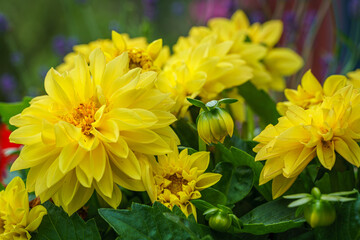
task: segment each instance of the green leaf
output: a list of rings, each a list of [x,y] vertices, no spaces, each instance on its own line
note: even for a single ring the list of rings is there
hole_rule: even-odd
[[[234,103],[238,101],[237,99],[229,98],[224,98],[218,101],[220,104],[224,103],[225,104],[229,104]]]
[[[206,108],[205,104],[201,101],[196,99],[187,98],[187,99],[192,105],[202,108]]]
[[[307,204],[308,203],[313,200],[313,197],[303,197],[305,198],[301,198],[296,200],[292,202],[288,205],[289,208],[296,207]]]
[[[355,198],[350,198],[338,196],[334,196],[323,194],[320,199],[323,200],[327,201],[331,201],[336,202],[336,201],[343,202],[353,201],[357,199]]]
[[[30,97],[24,97],[22,101],[20,102],[8,103],[4,102],[0,102],[0,115],[3,123],[4,122],[8,126],[11,131],[15,130],[17,128],[9,124],[9,121],[11,117],[23,112],[21,111],[30,105],[29,103],[32,98]]]
[[[215,206],[203,200],[199,199],[195,199],[190,201],[195,205],[195,207],[198,209],[203,212],[204,212],[209,209],[213,208],[217,208]]]
[[[181,217],[173,213],[167,208],[160,203],[155,202],[153,206],[149,206],[135,203],[132,204],[131,210],[127,210],[123,209],[119,210],[109,209],[99,209],[100,214],[110,225],[117,233],[121,239],[127,240],[138,239],[152,239],[156,240],[161,239],[199,239],[211,233],[209,228],[203,225],[198,224],[190,219]]]
[[[300,227],[305,221],[305,219],[301,217],[295,217],[295,208],[288,208],[287,206],[289,202],[284,199],[278,199],[273,201],[263,204],[257,207],[245,215],[239,218],[243,225],[243,229],[237,229],[238,232],[244,232],[251,233],[256,235],[260,235],[270,233],[275,233],[284,232],[290,229]]]
[[[298,193],[300,194],[295,194],[283,196],[283,198],[288,199],[297,199],[302,198],[311,197],[311,194],[305,193]]]
[[[34,235],[32,239],[37,240],[46,240],[50,239],[55,240],[66,240],[70,239],[77,240],[100,240],[101,238],[96,225],[95,221],[92,219],[86,222],[86,223],[81,219],[77,213],[74,214],[70,217],[60,208],[48,201],[43,204],[47,210],[48,214],[44,216],[42,222],[37,231]]]
[[[223,193],[216,189],[212,187],[211,187],[201,191],[201,199],[215,206],[219,204],[224,205],[228,204],[227,203],[227,198]]]
[[[187,120],[182,118],[175,122],[174,126],[175,124],[174,130],[177,135],[179,138],[182,146],[191,148],[198,149],[198,135],[197,130],[195,125]]]
[[[345,240],[349,239],[353,240],[360,240],[360,194],[357,194],[357,200],[355,201],[344,203],[339,204],[337,208],[337,214],[336,221],[331,225],[327,227],[319,227],[315,229],[316,240],[324,239],[331,240]]]
[[[4,190],[5,188],[3,184],[1,182],[0,184],[0,191]]]
[[[253,176],[254,176],[253,172],[251,168],[247,166],[241,166],[235,167],[232,163],[228,162],[221,162],[215,167],[214,172],[221,174],[222,176],[219,182],[215,185],[213,187],[217,189],[226,195],[227,199],[227,204],[233,204],[241,200],[248,195],[252,188],[254,180]]]
[[[275,125],[277,123],[280,116],[276,109],[276,104],[266,92],[262,90],[257,89],[249,80],[247,82],[239,86],[238,87],[238,91],[240,95],[244,98],[246,102],[251,108],[261,119],[265,124],[271,124]]]
[[[254,182],[253,186],[256,188],[259,193],[263,195],[263,197],[268,201],[272,200],[271,189],[271,184],[269,183],[259,186],[259,179],[261,171],[262,171],[263,165],[261,162],[255,162],[255,158],[247,153],[241,150],[231,146],[230,150],[226,148],[223,144],[217,144],[216,147],[218,156],[220,156],[221,161],[230,162],[236,167],[239,166],[246,166],[250,167],[253,171],[254,175]]]

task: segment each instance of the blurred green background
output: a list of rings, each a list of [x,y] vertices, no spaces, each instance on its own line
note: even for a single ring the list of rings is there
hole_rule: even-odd
[[[150,41],[162,38],[165,44],[170,46],[174,44],[179,36],[186,35],[191,27],[195,25],[205,25],[206,21],[212,17],[230,17],[238,9],[243,9],[249,17],[252,22],[262,22],[272,19],[282,19],[284,23],[284,31],[280,45],[292,48],[304,57],[306,65],[300,73],[288,80],[288,87],[296,86],[303,72],[312,67],[314,74],[321,78],[331,73],[344,73],[359,66],[360,12],[360,0],[296,0],[292,1],[280,0],[129,0],[37,0],[30,1],[17,0],[0,0],[0,101],[18,101],[24,96],[36,96],[44,93],[43,84],[44,76],[49,69],[61,63],[64,56],[72,50],[72,45],[86,43],[101,38],[111,38],[111,30],[115,30],[121,33],[128,33],[131,37],[144,36]]]

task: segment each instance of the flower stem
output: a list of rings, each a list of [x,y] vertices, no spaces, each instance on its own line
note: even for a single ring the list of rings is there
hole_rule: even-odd
[[[199,135],[198,139],[199,151],[206,151],[207,149],[206,144],[200,137]]]

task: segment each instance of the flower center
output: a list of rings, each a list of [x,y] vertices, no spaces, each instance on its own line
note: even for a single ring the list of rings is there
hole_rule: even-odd
[[[63,117],[64,120],[72,124],[77,127],[81,127],[83,135],[88,135],[92,134],[90,133],[92,129],[92,123],[96,121],[94,117],[96,112],[99,108],[98,103],[91,99],[90,100],[90,101],[86,103],[80,103],[78,107],[74,108],[71,112]]]
[[[176,174],[174,174],[166,178],[171,182],[166,188],[170,190],[172,194],[177,195],[178,195],[178,192],[182,191],[182,186],[188,184],[188,181],[182,178],[183,177],[178,178]]]
[[[139,67],[142,68],[143,71],[156,71],[156,69],[154,65],[153,67],[153,62],[151,58],[144,50],[136,48],[133,48],[128,50],[129,62],[129,68],[132,69]]]

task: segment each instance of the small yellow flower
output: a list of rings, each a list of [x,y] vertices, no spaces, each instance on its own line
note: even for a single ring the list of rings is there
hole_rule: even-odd
[[[10,136],[10,141],[25,145],[18,158],[12,166],[11,171],[30,168],[27,178],[27,189],[34,192],[43,202],[51,198],[70,215],[80,208],[88,201],[95,189],[98,194],[111,206],[115,209],[121,202],[121,192],[117,184],[134,191],[143,191],[140,165],[137,157],[138,153],[153,155],[159,155],[171,152],[170,141],[179,141],[173,130],[169,127],[176,119],[169,111],[174,103],[167,94],[162,93],[153,86],[158,73],[152,71],[142,72],[141,68],[136,68],[129,70],[129,60],[127,51],[107,63],[103,52],[98,48],[90,54],[90,66],[82,56],[77,56],[75,60],[75,66],[71,71],[61,74],[51,68],[45,79],[45,88],[47,95],[37,97],[32,100],[29,107],[10,119],[10,123],[18,127]]]
[[[346,84],[347,80],[345,76],[339,75],[333,75],[327,78],[324,83],[323,88],[321,85],[309,69],[304,75],[301,81],[301,85],[298,86],[297,90],[291,89],[285,89],[284,93],[286,97],[289,101],[283,102],[277,104],[277,108],[280,114],[284,115],[288,107],[292,105],[296,105],[301,107],[305,109],[321,104],[326,96],[333,96],[338,89],[343,88]]]
[[[230,114],[226,110],[222,108],[217,107],[208,111],[201,111],[198,117],[197,122],[198,133],[201,139],[208,144],[221,142],[222,143],[227,135],[232,136],[234,127],[234,123]]]
[[[198,152],[188,156],[188,149],[183,149],[179,155],[178,151],[175,145],[174,147],[174,151],[168,155],[158,156],[158,162],[153,157],[147,160],[143,160],[143,169],[147,169],[147,176],[145,179],[145,185],[150,198],[152,202],[157,201],[172,209],[175,205],[181,207],[180,208],[186,216],[193,214],[196,220],[196,208],[189,200],[201,198],[201,191],[217,183],[220,179],[222,175],[215,173],[204,173],[208,166],[210,157],[209,152]]]
[[[333,96],[326,96],[321,104],[305,110],[298,106],[294,105],[290,106],[284,117],[279,118],[279,122],[276,126],[268,125],[254,140],[260,142],[253,150],[258,153],[255,158],[256,161],[267,160],[260,176],[259,183],[263,184],[273,179],[272,186],[273,199],[279,197],[291,186],[298,176],[312,159],[317,156],[321,164],[326,168],[331,170],[335,163],[336,158],[335,151],[350,163],[357,167],[360,167],[360,148],[356,142],[360,137],[359,121],[360,117],[358,109],[360,108],[360,94],[358,89],[353,89],[353,85],[349,85],[337,90]],[[335,79],[339,76],[333,76]]]
[[[104,53],[107,62],[112,60],[124,52],[128,52],[129,62],[129,68],[131,69],[139,67],[144,71],[159,71],[164,62],[166,61],[170,53],[168,47],[162,47],[162,39],[156,40],[149,44],[147,43],[146,39],[142,37],[136,38],[131,38],[126,34],[120,34],[115,31],[112,31],[112,40],[106,39],[102,39],[91,42],[88,44],[83,44],[74,46],[74,51],[65,56],[64,63],[58,66],[57,69],[60,73],[71,70],[74,66],[75,62],[75,57],[80,54],[85,58],[89,64],[90,58],[90,53],[97,48],[101,48]]]
[[[47,210],[41,205],[36,206],[30,210],[29,209],[28,193],[26,191],[24,183],[20,177],[15,177],[9,184],[6,189],[0,192],[0,239],[7,240],[19,239],[20,240],[26,240],[31,238],[30,232],[34,231],[38,228],[41,223],[43,216],[47,214]]]

